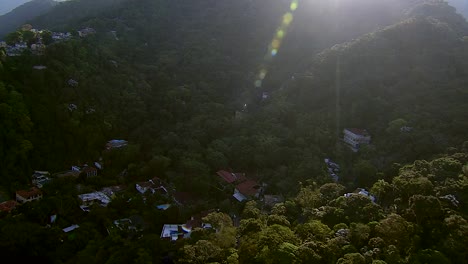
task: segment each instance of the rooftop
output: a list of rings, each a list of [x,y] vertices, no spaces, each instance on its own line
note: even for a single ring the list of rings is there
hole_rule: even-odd
[[[260,187],[257,182],[256,182],[252,180],[247,180],[237,185],[236,188],[240,193],[246,196],[252,196],[258,193]]]
[[[70,226],[63,229],[62,228],[63,232],[67,233],[72,231],[80,227],[78,226],[80,225],[75,225],[77,224]]]
[[[222,179],[228,183],[232,183],[236,181],[242,181],[246,180],[245,174],[243,173],[233,173],[223,170],[221,170],[217,172],[217,175],[221,177]]]
[[[349,131],[354,134],[356,135],[365,136],[369,136],[369,134],[366,129],[352,128],[345,128],[345,130]]]
[[[42,191],[36,187],[33,187],[28,190],[22,190],[16,191],[16,194],[26,199],[28,199],[35,196],[40,195],[42,195]]]
[[[217,172],[217,175],[221,177],[225,181],[228,183],[233,183],[236,179],[236,177],[234,173],[231,173],[224,170],[221,170]]]
[[[107,204],[111,202],[111,200],[108,196],[101,192],[92,192],[94,193],[89,193],[78,195],[78,196],[83,202],[87,202],[91,201],[98,200],[100,201],[102,205],[106,206]]]
[[[119,140],[115,139],[117,140],[111,140],[107,142],[106,147],[107,149],[118,148],[126,146],[128,143],[128,141],[124,140]]]
[[[10,201],[7,201],[0,203],[0,211],[7,212],[9,212],[15,208],[18,204],[17,202],[13,200],[8,200]]]
[[[179,239],[179,238],[183,238],[186,233],[189,231],[183,230],[182,225],[174,224],[165,224],[163,227],[161,234],[161,238],[168,238],[173,241],[175,241]]]

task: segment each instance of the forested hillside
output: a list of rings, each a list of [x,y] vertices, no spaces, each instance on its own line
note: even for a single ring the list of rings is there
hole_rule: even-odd
[[[0,16],[0,39],[3,39],[4,36],[12,31],[16,30],[16,29],[30,20],[36,17],[45,14],[57,3],[52,0],[33,0],[21,5],[9,12]]]
[[[372,263],[466,263],[467,212],[468,50],[468,22],[445,2],[417,0],[350,1],[228,0],[191,1],[187,0],[80,0],[58,4],[51,12],[30,22],[39,34],[24,27],[9,35],[8,45],[25,43],[25,51],[16,57],[0,46],[0,201],[15,199],[17,191],[30,188],[32,173],[51,171],[51,182],[41,187],[42,200],[26,203],[0,215],[0,252],[5,254],[44,257],[48,262],[71,263]],[[190,238],[168,241],[161,238],[164,225],[189,222],[206,211],[202,221],[213,227],[190,230]],[[354,152],[343,142],[343,128],[364,128],[372,137],[371,143]],[[105,189],[110,186],[119,188],[103,206],[95,204],[83,209],[78,195]],[[92,165],[101,164],[96,176],[83,171],[75,177],[61,176],[73,166]],[[256,183],[256,195],[239,202],[236,191],[242,183]],[[220,183],[218,175],[222,169],[240,182]],[[115,221],[129,218],[138,223],[137,227],[119,227]],[[329,158],[340,164],[335,181],[328,166]],[[125,146],[114,149],[105,144],[112,139],[126,140]],[[158,191],[144,192],[141,186],[152,186],[160,183]],[[71,32],[67,39],[53,40],[58,32]],[[266,203],[266,196],[282,197],[275,205]],[[32,50],[38,42],[45,42],[43,51]]]

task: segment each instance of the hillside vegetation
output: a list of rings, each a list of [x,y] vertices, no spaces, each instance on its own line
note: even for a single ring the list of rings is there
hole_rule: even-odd
[[[466,263],[467,203],[468,60],[468,23],[455,9],[440,1],[366,0],[346,1],[336,6],[330,1],[299,1],[277,56],[265,56],[287,12],[291,12],[291,1],[283,0],[219,0],[197,1],[182,0],[94,1],[83,0],[61,3],[45,15],[31,22],[34,28],[72,32],[73,37],[64,41],[52,41],[40,56],[28,50],[20,56],[9,56],[0,48],[0,194],[14,200],[16,190],[28,188],[34,170],[57,172],[68,170],[73,166],[100,160],[105,166],[98,177],[57,178],[43,188],[44,198],[18,207],[0,220],[0,252],[11,255],[40,256],[57,263],[160,263],[427,263]],[[232,198],[233,186],[220,188],[216,172],[221,169],[244,173],[265,187],[265,194],[281,195],[286,200],[269,209],[262,198],[242,204]],[[214,229],[193,231],[190,238],[171,242],[159,239],[163,224],[183,223],[199,212],[214,208],[219,209],[205,219]],[[113,185],[126,186],[127,190],[115,196],[107,207],[94,206],[90,212],[82,212],[76,195]],[[354,153],[342,141],[342,130],[349,127],[366,128],[372,137],[371,144]],[[134,184],[156,177],[168,185],[169,195],[139,195]],[[138,215],[145,229],[136,235],[125,232],[109,232],[114,220]],[[324,162],[325,157],[333,159],[341,165],[338,181],[334,182]],[[124,149],[105,150],[106,141],[125,138],[129,144]],[[189,205],[182,205],[171,197],[177,190],[193,198]],[[30,30],[20,29],[11,35],[20,39],[31,38]],[[260,70],[266,70],[266,76],[260,88],[254,85]],[[375,203],[365,195],[352,193],[364,187],[376,198]],[[77,31],[87,27],[95,29],[96,33],[80,37]],[[81,228],[65,234],[62,229],[78,223]],[[164,212],[154,208],[162,204],[171,204]],[[50,215],[57,215],[57,222],[51,223]]]

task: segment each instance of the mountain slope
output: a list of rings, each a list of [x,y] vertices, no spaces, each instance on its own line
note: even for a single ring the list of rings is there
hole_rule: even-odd
[[[305,122],[299,116],[318,115],[326,118],[329,133],[339,136],[339,131],[345,127],[359,127],[368,128],[374,136],[374,142],[380,155],[394,161],[400,158],[412,159],[440,151],[451,145],[461,144],[466,138],[465,132],[468,127],[466,120],[468,93],[466,86],[468,82],[468,58],[467,47],[468,24],[452,10],[441,6],[434,5],[429,7],[425,6],[412,10],[414,17],[394,25],[361,37],[354,41],[338,45],[324,51],[317,56],[307,75],[312,78],[303,78],[290,84],[288,90],[278,93],[286,96],[286,101],[293,105],[298,117],[297,124]],[[402,118],[417,131],[409,135],[388,133],[389,122]]]
[[[36,27],[41,28],[47,28],[55,30],[62,31],[73,29],[81,22],[84,20],[93,19],[101,17],[103,12],[109,9],[112,10],[120,6],[120,3],[128,1],[128,0],[75,0],[71,1],[63,1],[58,3],[57,6],[48,13],[38,17],[30,22]]]
[[[1,16],[0,17],[0,38],[9,33],[15,30],[23,24],[36,17],[46,13],[53,8],[56,2],[52,0],[33,0],[22,5],[16,8],[10,12]]]

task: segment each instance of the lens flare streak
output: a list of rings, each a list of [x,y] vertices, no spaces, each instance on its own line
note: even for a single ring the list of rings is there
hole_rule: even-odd
[[[293,21],[294,17],[294,11],[298,9],[299,4],[299,0],[292,0],[289,10],[283,15],[282,19],[281,24],[277,29],[273,38],[268,48],[268,52],[266,54],[264,58],[264,62],[260,68],[255,81],[255,87],[260,88],[262,85],[262,83],[268,72],[267,65],[278,53],[282,44],[282,42],[286,35],[288,29]]]

